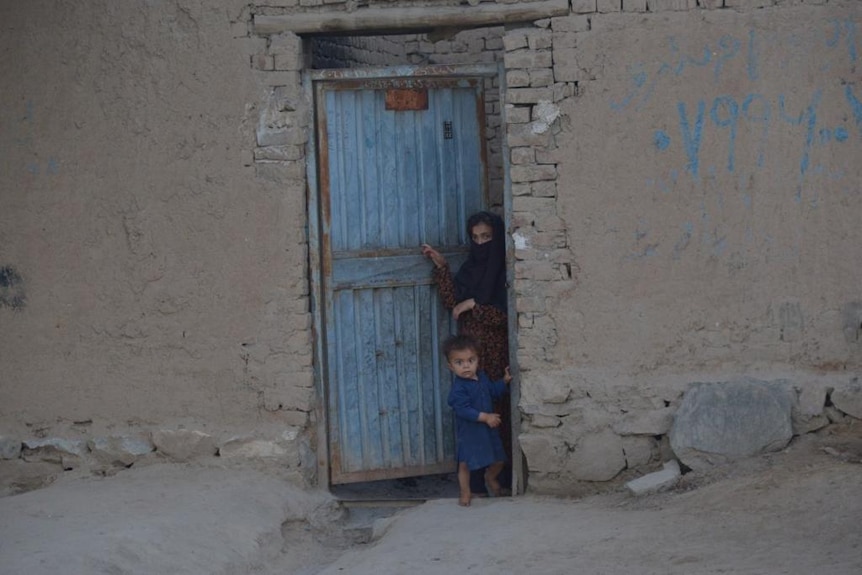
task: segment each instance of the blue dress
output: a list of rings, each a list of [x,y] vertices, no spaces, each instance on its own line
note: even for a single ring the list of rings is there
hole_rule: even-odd
[[[448,405],[453,409],[456,416],[456,462],[465,462],[470,470],[480,469],[498,461],[506,461],[506,456],[498,428],[491,429],[486,423],[477,422],[480,412],[493,413],[493,400],[505,395],[508,391],[508,387],[502,380],[495,382],[490,381],[484,371],[479,371],[477,380],[464,379],[454,375],[448,399]]]

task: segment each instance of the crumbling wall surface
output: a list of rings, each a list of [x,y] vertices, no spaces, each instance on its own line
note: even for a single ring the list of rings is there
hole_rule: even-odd
[[[531,486],[550,491],[566,491],[579,481],[607,480],[636,463],[668,456],[665,434],[683,393],[696,381],[723,382],[742,375],[781,381],[801,395],[807,387],[847,386],[862,368],[859,303],[862,196],[862,88],[860,84],[862,4],[852,1],[786,2],[600,2],[572,2],[572,14],[527,28],[509,30],[504,37],[509,85],[507,109],[511,150],[519,363],[521,367],[523,425],[521,442],[529,462]],[[526,84],[538,64],[553,69],[555,90],[535,93]]]
[[[277,72],[265,79],[253,67],[252,56],[263,50],[267,40],[248,35],[249,8],[241,2],[159,1],[146,4],[106,1],[63,3],[40,1],[3,3],[0,7],[0,262],[0,433],[25,441],[59,435],[82,442],[129,427],[188,428],[212,433],[305,424],[313,399],[306,273],[304,125],[292,125],[285,111],[302,108],[297,72]]]

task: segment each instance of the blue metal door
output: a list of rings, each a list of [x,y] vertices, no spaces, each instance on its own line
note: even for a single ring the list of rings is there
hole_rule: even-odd
[[[320,281],[321,366],[326,400],[330,483],[336,484],[448,472],[455,469],[452,413],[445,403],[451,378],[439,353],[440,341],[455,329],[431,282],[431,263],[420,255],[420,243],[430,243],[448,255],[454,268],[463,256],[465,217],[484,206],[486,196],[483,79],[475,77],[418,77],[413,74],[387,78],[343,77],[315,82],[317,133]]]

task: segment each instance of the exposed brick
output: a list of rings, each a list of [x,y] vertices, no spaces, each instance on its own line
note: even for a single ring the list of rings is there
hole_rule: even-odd
[[[232,21],[230,24],[230,29],[232,37],[236,38],[245,37],[249,35],[249,25],[247,21]]]
[[[278,111],[287,112],[299,110],[304,110],[305,100],[301,85],[292,85],[290,86],[281,86],[275,87],[272,91],[272,96],[275,101]]]
[[[552,55],[551,51],[516,50],[518,51],[507,52],[504,57],[504,61],[507,69],[520,68],[532,69],[535,68],[549,68],[552,64]]]
[[[579,32],[584,32],[590,30],[590,16],[573,14],[565,17],[554,18],[552,22],[552,29],[554,33]],[[556,36],[554,41],[556,42]]]
[[[556,166],[552,165],[513,165],[510,169],[510,175],[512,182],[529,182],[547,180],[555,180],[557,176]]]
[[[554,83],[553,90],[554,95],[553,102],[559,102],[562,100],[573,97],[575,94],[575,84],[568,82],[566,83],[562,82]]]
[[[507,99],[508,103],[517,104],[533,104],[543,100],[546,101],[552,101],[553,95],[553,91],[547,88],[515,88],[507,91]]]
[[[526,87],[530,86],[530,75],[527,70],[519,69],[517,70],[510,70],[506,72],[506,82],[508,87]]]
[[[578,34],[571,32],[559,32],[555,31],[553,34],[553,46],[554,50],[569,48],[576,48],[578,40]]]
[[[304,150],[304,146],[300,145],[294,145],[290,146],[272,146],[256,148],[254,152],[254,159],[257,161],[267,160],[274,161],[289,161],[302,159],[305,155]]]
[[[557,193],[557,181],[542,181],[540,182],[533,182],[531,188],[531,195],[535,197],[556,197]]]
[[[513,196],[521,196],[532,195],[532,187],[530,183],[511,183],[511,191]]]
[[[544,296],[535,296],[531,297],[516,297],[516,311],[519,313],[531,312],[536,313],[544,313],[548,311],[547,300]],[[519,366],[523,368],[523,359],[520,353],[519,356]]]
[[[552,37],[550,30],[535,31],[527,35],[528,47],[532,50],[542,50],[551,47]]]
[[[622,0],[622,10],[625,12],[646,12],[647,4],[646,0]]]
[[[283,54],[274,54],[274,70],[282,70],[297,71],[303,69],[303,59],[301,53],[287,53]]]
[[[553,71],[551,69],[543,68],[542,69],[532,70],[529,73],[529,85],[532,87],[545,87],[551,85],[554,81]]]
[[[514,264],[515,279],[528,279],[538,281],[553,281],[567,278],[567,274],[561,271],[559,264],[545,261],[521,261]]]
[[[535,163],[536,153],[532,147],[517,147],[510,150],[511,164],[516,165],[533,164]]]
[[[485,49],[492,51],[502,50],[504,47],[502,37],[494,36],[485,39]]]
[[[539,253],[537,250],[522,248],[514,250],[514,256],[516,261],[532,261],[539,257]]]
[[[565,232],[566,228],[565,220],[555,215],[546,215],[541,217],[537,217],[534,221],[534,225],[537,230],[544,232]]]
[[[553,149],[549,149],[537,150],[535,154],[535,161],[539,164],[556,164],[563,163],[567,155],[562,148],[557,148]]]
[[[597,11],[597,0],[571,0],[571,12],[578,14],[589,13],[593,13]]]
[[[516,213],[521,212],[531,214],[530,222],[532,223],[535,219],[536,215],[556,215],[556,200],[548,198],[540,198],[522,197],[513,202],[513,211]]]
[[[526,33],[519,29],[518,31],[508,32],[502,37],[503,45],[506,51],[513,51],[525,48],[527,48],[528,44]]]
[[[732,8],[754,9],[772,6],[774,4],[773,0],[725,0],[725,7]],[[825,4],[827,0],[814,1],[808,0],[806,4]]]
[[[647,0],[647,4],[648,10],[652,12],[667,11],[679,11],[692,10],[697,8],[697,0]]]
[[[513,124],[524,124],[530,122],[531,116],[531,106],[516,106],[509,104],[506,109],[506,118],[508,123]]]
[[[551,133],[548,131],[537,133],[532,130],[532,124],[527,123],[525,124],[511,124],[507,132],[507,142],[510,147],[521,146],[548,146],[551,141]]]
[[[274,35],[270,38],[269,51],[273,54],[302,54],[302,39],[298,36],[290,32],[286,32],[280,34]]]
[[[601,13],[606,13],[621,12],[621,7],[620,0],[597,0],[596,5],[597,11]]]
[[[307,131],[303,128],[294,128],[264,129],[257,130],[257,142],[260,147],[275,146],[294,145],[305,144],[308,139]]]
[[[565,229],[559,230],[550,230],[539,233],[536,234],[533,239],[533,247],[538,250],[551,250],[569,247],[568,246]]]
[[[553,72],[555,81],[560,82],[569,82],[578,81],[581,77],[581,71],[578,62],[576,49],[572,48],[565,48],[563,49],[555,49],[553,52]]]

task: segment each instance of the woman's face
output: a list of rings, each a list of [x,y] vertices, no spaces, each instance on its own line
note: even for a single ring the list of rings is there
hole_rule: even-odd
[[[492,227],[485,223],[481,222],[472,227],[471,233],[471,238],[474,243],[478,245],[481,245],[493,239],[493,231]]]

